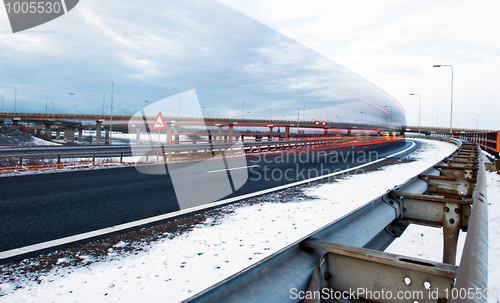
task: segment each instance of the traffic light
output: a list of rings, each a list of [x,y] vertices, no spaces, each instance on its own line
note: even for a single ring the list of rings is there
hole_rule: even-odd
[[[315,124],[318,125],[321,123],[318,121],[316,121]]]
[[[323,121],[322,124],[324,126],[327,124],[325,123],[327,122]]]

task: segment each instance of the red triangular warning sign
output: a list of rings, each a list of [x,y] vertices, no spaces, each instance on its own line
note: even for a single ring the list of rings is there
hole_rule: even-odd
[[[167,127],[165,122],[162,116],[161,110],[157,116],[157,117],[154,122],[151,128],[151,130],[157,130],[166,129]]]

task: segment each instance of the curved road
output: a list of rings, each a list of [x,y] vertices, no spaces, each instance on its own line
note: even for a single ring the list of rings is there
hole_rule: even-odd
[[[230,170],[216,169],[211,161],[201,161],[181,162],[167,165],[167,175],[151,175],[138,172],[135,167],[127,167],[5,177],[0,177],[0,252],[113,226],[180,210],[184,208],[178,204],[171,176],[177,170],[182,171],[196,163],[198,170],[203,170],[206,174],[176,174],[177,182],[185,182],[184,189],[196,196],[200,191],[207,192],[207,196],[221,194],[222,187],[228,187],[231,193],[224,198],[235,197],[271,188],[325,174],[365,164],[409,148],[414,143],[404,140],[365,145],[341,147],[320,147],[307,150],[295,150],[247,155],[248,169],[239,167]],[[419,147],[419,143],[415,142],[414,147],[394,158],[404,157]],[[232,182],[223,186],[218,186],[220,180],[227,180],[231,174]],[[238,179],[245,177],[248,171],[248,180],[239,188]]]

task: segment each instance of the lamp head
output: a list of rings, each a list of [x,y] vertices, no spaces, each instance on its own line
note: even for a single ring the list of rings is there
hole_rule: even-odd
[[[433,67],[441,67],[441,65],[433,65]]]

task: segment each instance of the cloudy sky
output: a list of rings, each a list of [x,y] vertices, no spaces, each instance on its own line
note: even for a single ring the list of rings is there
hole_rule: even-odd
[[[418,96],[410,96],[409,93],[422,94],[422,125],[430,125],[449,126],[451,74],[450,67],[433,68],[433,64],[451,64],[454,69],[454,126],[475,127],[479,116],[479,128],[500,129],[500,38],[500,1],[469,1],[451,0],[433,1],[429,0],[417,1],[391,0],[369,1],[359,0],[343,1],[318,0],[313,2],[297,0],[257,0],[253,1],[237,0],[221,0],[226,4],[315,50],[329,58],[361,75],[385,90],[403,104],[407,112],[408,125],[418,124]]]
[[[418,124],[418,97],[408,93],[420,93],[422,97],[422,125],[449,126],[450,68],[432,68],[432,64],[452,64],[454,68],[454,126],[475,127],[479,116],[479,127],[498,129],[499,99],[498,87],[500,83],[498,75],[500,47],[498,14],[500,9],[497,1],[441,1],[437,4],[430,1],[369,1],[314,1],[255,1],[225,0],[221,2],[203,1],[149,1],[146,8],[142,2],[83,0],[69,13],[49,23],[20,33],[12,34],[5,11],[0,10],[0,95],[4,95],[4,111],[13,111],[16,98],[16,111],[43,112],[61,112],[98,113],[110,111],[111,82],[114,83],[114,114],[131,114],[150,103],[194,88],[206,116],[241,117],[245,105],[245,118],[279,118],[296,119],[298,109],[303,120],[334,120],[388,123],[392,115],[393,123],[404,123],[404,112],[409,125]],[[183,107],[181,101],[173,103],[162,112],[189,116],[189,108]]]

